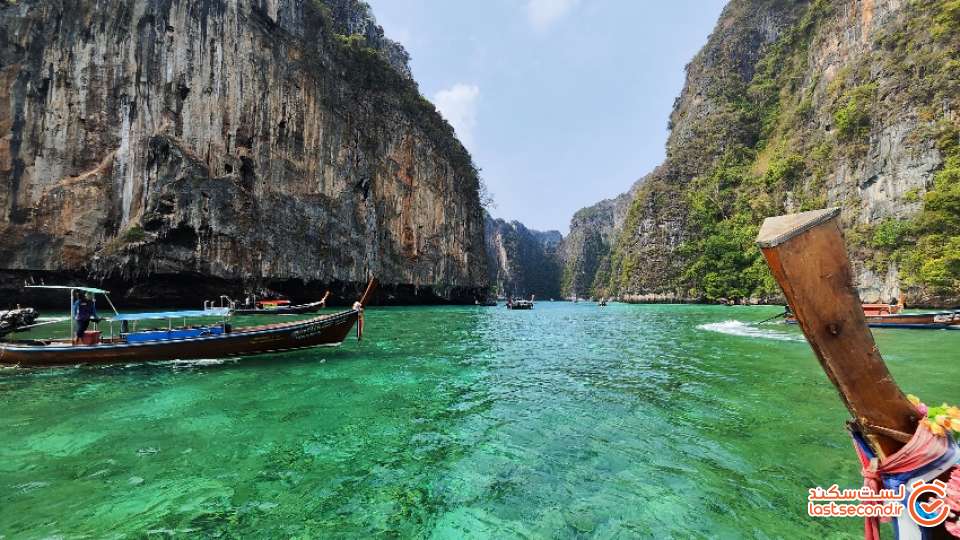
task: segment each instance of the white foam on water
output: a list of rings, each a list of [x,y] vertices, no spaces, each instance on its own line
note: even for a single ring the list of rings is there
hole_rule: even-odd
[[[194,359],[186,360],[180,359],[174,360],[152,361],[134,362],[121,365],[124,368],[138,368],[146,366],[162,366],[174,368],[185,368],[211,366],[216,366],[231,363],[235,363],[239,360],[236,358],[222,358],[218,359]],[[106,364],[98,367],[108,368],[115,367],[115,365]]]
[[[182,366],[207,366],[222,365],[226,363],[235,363],[237,359],[229,358],[225,358],[223,359],[206,359],[184,360],[177,360],[169,361],[169,365]]]
[[[50,485],[50,482],[42,481],[35,481],[13,486],[17,489],[22,493],[27,493],[36,489],[39,489]]]
[[[728,320],[720,322],[704,324],[697,327],[698,329],[744,337],[799,342],[805,341],[803,337],[783,332],[774,331],[769,329],[761,328],[755,325],[736,320]]]

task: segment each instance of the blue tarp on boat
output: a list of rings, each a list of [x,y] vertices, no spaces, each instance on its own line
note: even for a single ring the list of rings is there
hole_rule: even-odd
[[[212,308],[204,310],[159,312],[126,314],[119,314],[111,318],[111,320],[118,321],[132,321],[185,318],[208,317],[226,317],[230,312],[229,308]]]
[[[211,326],[213,327],[199,328],[178,329],[172,330],[161,330],[138,332],[127,334],[126,339],[127,343],[133,343],[155,341],[179,340],[195,338],[206,336],[221,335],[225,332],[223,326]]]

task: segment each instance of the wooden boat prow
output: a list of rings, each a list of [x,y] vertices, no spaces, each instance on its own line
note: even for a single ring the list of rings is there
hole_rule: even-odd
[[[899,449],[912,435],[920,418],[917,411],[897,385],[882,358],[867,324],[859,297],[853,283],[852,271],[837,218],[840,214],[839,207],[770,218],[763,222],[757,240],[772,272],[783,291],[822,367],[865,436],[880,456],[888,455]]]
[[[923,454],[930,451],[929,443],[917,443],[924,438],[922,419],[923,413],[903,394],[885,365],[867,325],[867,318],[853,283],[851,267],[837,218],[841,212],[835,208],[766,219],[756,240],[770,268],[793,310],[807,340],[853,418],[847,423],[854,438],[866,485],[905,485],[913,479],[949,481],[958,458],[950,438],[945,441],[946,452],[938,457]],[[894,519],[895,534],[900,538],[951,538],[944,522],[924,530],[912,519]],[[879,539],[879,519],[867,516],[864,530],[866,538]],[[883,473],[881,468],[898,460],[916,463],[912,470]]]
[[[804,232],[840,216],[841,208],[830,208],[828,209],[816,210],[784,215],[765,219],[760,229],[756,242],[761,248],[771,248],[776,247]]]

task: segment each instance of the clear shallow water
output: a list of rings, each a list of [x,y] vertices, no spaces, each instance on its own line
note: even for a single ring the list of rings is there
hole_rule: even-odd
[[[779,307],[647,306],[540,303],[532,312],[512,312],[502,308],[386,308],[369,310],[365,342],[348,341],[343,347],[240,360],[37,371],[0,369],[0,538],[192,536],[267,537],[393,536],[445,538],[478,537],[648,537],[653,536],[860,537],[863,524],[855,520],[815,520],[805,515],[807,489],[816,485],[858,486],[856,460],[843,428],[846,412],[796,327],[744,324],[777,314]],[[901,386],[931,402],[958,401],[960,331],[875,330],[879,346]]]

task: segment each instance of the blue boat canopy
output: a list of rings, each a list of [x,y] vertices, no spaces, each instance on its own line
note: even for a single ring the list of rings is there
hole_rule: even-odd
[[[156,312],[144,313],[118,314],[110,319],[116,321],[133,321],[148,320],[169,319],[186,318],[209,317],[224,317],[230,314],[230,308],[211,308],[204,310]]]
[[[88,287],[76,286],[43,285],[26,285],[25,288],[53,289],[70,290],[77,290],[87,292],[94,294],[109,294],[109,291],[101,289]]]

